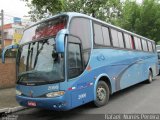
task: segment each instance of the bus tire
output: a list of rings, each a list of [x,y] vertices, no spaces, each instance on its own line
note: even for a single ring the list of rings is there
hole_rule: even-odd
[[[104,105],[108,103],[109,99],[109,97],[110,93],[108,85],[103,81],[99,81],[96,88],[96,94],[95,92],[96,96],[96,100],[94,102],[95,106],[98,107],[104,106]]]
[[[148,84],[152,83],[153,79],[152,71],[150,69],[149,72],[147,83],[150,83]]]

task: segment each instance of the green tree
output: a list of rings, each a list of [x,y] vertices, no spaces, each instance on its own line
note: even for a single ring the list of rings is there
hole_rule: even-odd
[[[145,0],[140,4],[135,1],[131,0],[126,0],[123,6],[123,8],[120,16],[117,20],[116,18],[113,23],[123,28],[141,35],[154,40],[157,42],[160,40],[160,20],[160,5],[159,0]]]
[[[102,20],[109,22],[111,22],[113,18],[114,18],[119,15],[121,8],[121,4],[120,0],[32,0],[31,3],[27,2],[29,0],[24,0],[28,3],[27,4],[31,9],[31,11],[29,13],[32,20],[32,21],[36,21],[37,19],[41,19],[44,17],[48,17],[45,15],[53,15],[62,12],[68,12],[68,11],[84,13],[84,14],[91,15]],[[45,14],[46,13],[48,14]]]

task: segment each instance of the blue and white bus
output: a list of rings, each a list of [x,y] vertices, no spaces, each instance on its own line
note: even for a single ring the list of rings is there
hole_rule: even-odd
[[[158,61],[155,46],[155,42],[151,40],[120,28],[109,24],[102,21],[86,15],[78,13],[69,12],[57,15],[43,21],[37,23],[25,30],[19,45],[12,45],[5,48],[2,55],[3,63],[5,60],[5,53],[8,49],[17,48],[18,50],[16,61],[17,74],[16,93],[16,98],[19,104],[23,106],[49,109],[56,110],[68,110],[87,103],[92,102],[98,107],[105,105],[108,101],[111,94],[146,80],[151,83],[153,79],[158,73]]]

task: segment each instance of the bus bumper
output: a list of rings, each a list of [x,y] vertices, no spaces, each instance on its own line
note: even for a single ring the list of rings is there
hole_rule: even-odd
[[[71,109],[70,100],[67,101],[67,99],[65,99],[65,96],[63,96],[52,98],[34,98],[23,96],[16,96],[16,99],[18,103],[22,106],[28,107],[41,108],[53,110],[59,111],[63,111]]]

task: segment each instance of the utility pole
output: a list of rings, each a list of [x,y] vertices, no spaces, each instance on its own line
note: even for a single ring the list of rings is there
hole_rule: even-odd
[[[0,15],[1,16],[0,20],[1,18],[1,47],[3,50],[4,46],[4,27],[3,29],[4,23],[4,11],[2,9]]]

